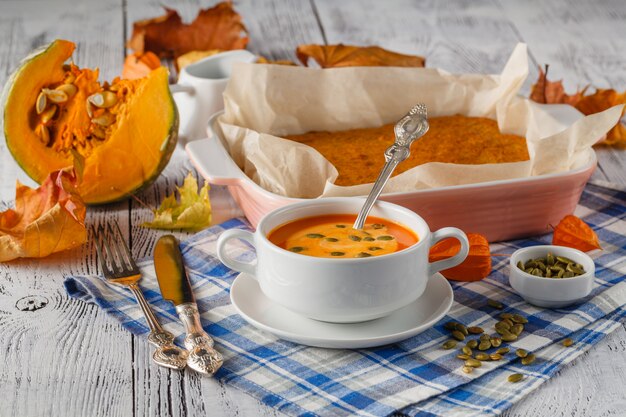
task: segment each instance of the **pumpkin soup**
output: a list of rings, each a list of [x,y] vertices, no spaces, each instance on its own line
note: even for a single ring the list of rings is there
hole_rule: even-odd
[[[413,231],[398,223],[369,215],[367,222],[362,230],[357,230],[352,228],[357,215],[347,214],[331,214],[304,218],[289,222],[274,229],[268,235],[268,239],[274,244],[284,249],[300,254],[317,257],[338,258],[361,258],[382,255],[400,251],[418,242],[418,237]]]

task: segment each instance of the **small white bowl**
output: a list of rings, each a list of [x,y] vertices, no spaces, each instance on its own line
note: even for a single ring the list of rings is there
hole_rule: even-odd
[[[519,249],[512,254],[510,261],[509,282],[512,288],[528,302],[539,307],[552,308],[561,308],[579,302],[591,292],[595,274],[595,265],[592,259],[586,254],[576,249],[561,246],[547,245],[540,245]],[[520,261],[524,263],[528,260],[546,256],[548,252],[556,256],[564,256],[582,265],[585,271],[584,275],[568,278],[554,279],[534,276],[519,269],[516,264]]]

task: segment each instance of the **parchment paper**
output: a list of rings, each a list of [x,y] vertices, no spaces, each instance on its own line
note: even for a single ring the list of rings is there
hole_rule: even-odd
[[[423,68],[367,67],[325,69],[255,64],[236,64],[224,94],[225,112],[218,121],[232,157],[250,178],[269,191],[289,197],[310,198],[325,196],[366,195],[372,184],[345,187],[332,184],[338,175],[336,168],[318,152],[309,146],[283,139],[279,136],[317,131],[333,131],[378,126],[397,121],[417,102],[427,103],[429,117],[459,114],[496,119],[501,132],[526,136],[530,157],[529,161],[511,163],[473,165],[430,163],[418,166],[392,178],[383,192],[395,192],[523,177],[570,170],[586,164],[593,153],[591,146],[619,121],[622,106],[616,106],[598,114],[582,117],[569,127],[546,112],[545,107],[518,96],[518,92],[528,74],[526,44],[518,44],[500,75],[466,74],[454,75],[438,69]],[[381,169],[385,159],[381,156]]]

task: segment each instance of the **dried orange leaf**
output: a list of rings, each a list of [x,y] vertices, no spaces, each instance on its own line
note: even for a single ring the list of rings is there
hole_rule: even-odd
[[[200,10],[195,20],[189,24],[183,23],[179,14],[173,9],[165,8],[167,14],[156,18],[135,22],[133,26],[133,34],[127,46],[137,53],[152,52],[162,58],[175,58],[188,52],[193,51],[244,49],[248,42],[247,32],[240,15],[233,9],[230,2],[222,2],[211,8]]]
[[[297,64],[292,61],[288,60],[279,60],[273,61],[261,56],[260,55],[256,62],[256,63],[263,64],[265,64],[284,65],[289,66],[297,66]]]
[[[376,46],[365,47],[353,46],[340,44],[336,45],[320,45],[311,44],[298,46],[296,53],[299,60],[307,67],[309,58],[313,58],[322,68],[363,66],[386,66],[409,67],[424,67],[425,59],[419,56],[406,55],[392,52]]]
[[[530,99],[536,102],[546,104],[568,104],[574,106],[579,102],[588,87],[586,87],[572,95],[566,94],[561,80],[557,81],[548,81],[547,77],[549,66],[545,65],[545,73],[539,66],[539,76],[536,84],[533,85],[531,89]]]
[[[188,52],[180,56],[176,60],[176,66],[178,71],[184,68],[193,63],[205,58],[222,52],[218,49],[211,49],[213,50],[201,51],[196,51],[196,50]]]
[[[585,252],[596,249],[601,249],[597,235],[586,223],[579,218],[573,215],[567,215],[559,222],[554,231],[552,243],[553,245],[564,246],[574,248]]]
[[[611,89],[598,89],[595,93],[582,97],[575,106],[580,111],[586,115],[597,113],[619,104],[626,104],[626,92],[620,94]],[[626,127],[621,123],[617,123],[607,134],[606,140],[602,143],[609,145],[626,145]],[[626,106],[622,112],[623,118]]]
[[[152,70],[161,66],[160,59],[153,53],[148,51],[143,53],[135,53],[127,56],[124,63],[122,74],[122,78],[127,79],[137,79],[147,77]]]
[[[52,253],[69,249],[80,245],[86,241],[87,234],[84,224],[86,209],[81,199],[74,191],[76,178],[73,172],[61,171],[55,171],[49,175],[39,188],[33,189],[17,182],[16,188],[15,209],[10,209],[0,213],[0,263],[22,257],[44,257]]]
[[[466,259],[456,267],[441,271],[442,275],[448,279],[460,281],[476,281],[484,278],[490,274],[492,268],[492,264],[489,244],[486,238],[482,235],[474,233],[468,233],[467,235],[470,245],[469,253]],[[429,258],[429,262],[434,262],[448,258],[459,252],[460,248],[460,244],[458,240],[454,238],[447,238],[437,243],[430,249]]]
[[[620,94],[611,89],[599,89],[593,94],[585,95],[589,87],[586,87],[572,95],[566,94],[561,80],[557,81],[551,81],[547,80],[548,66],[547,64],[545,72],[540,68],[537,83],[533,85],[531,90],[530,99],[538,103],[551,104],[568,104],[575,107],[581,112],[586,115],[597,113],[619,104],[626,104],[626,92]],[[617,123],[607,134],[606,138],[603,143],[609,145],[626,145],[626,127],[621,123]]]

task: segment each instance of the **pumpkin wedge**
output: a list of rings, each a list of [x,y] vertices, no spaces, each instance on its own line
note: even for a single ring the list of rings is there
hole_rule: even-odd
[[[107,203],[125,198],[153,182],[166,165],[176,145],[178,126],[178,114],[168,86],[168,73],[164,67],[153,70],[147,77],[135,80],[125,80],[117,78],[110,83],[98,81],[98,70],[82,69],[72,63],[66,64],[75,49],[73,42],[58,39],[47,46],[34,52],[24,60],[5,85],[2,97],[4,108],[4,130],[7,146],[15,159],[29,176],[40,183],[52,172],[72,165],[78,160],[83,172],[78,192],[87,204]]]

